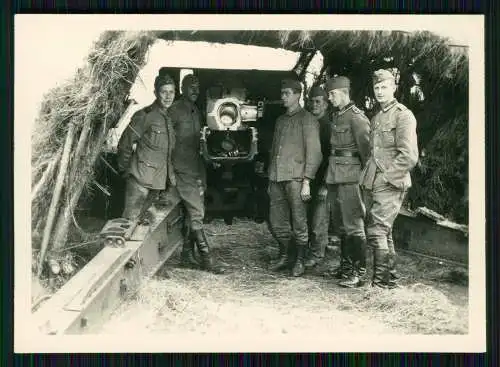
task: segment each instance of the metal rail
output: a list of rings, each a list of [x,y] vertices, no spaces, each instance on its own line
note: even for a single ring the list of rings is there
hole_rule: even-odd
[[[116,308],[137,291],[143,282],[157,273],[182,242],[182,221],[184,214],[179,204],[180,200],[174,193],[168,193],[166,202],[160,207],[153,205],[147,212],[149,224],[134,225],[123,219],[111,220],[106,224],[101,232],[104,248],[57,292],[51,298],[40,304],[32,315],[38,332],[50,335],[96,333]]]

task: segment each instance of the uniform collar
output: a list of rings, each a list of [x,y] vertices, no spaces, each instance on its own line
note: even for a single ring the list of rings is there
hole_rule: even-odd
[[[347,111],[354,107],[354,102],[350,101],[348,104],[338,111],[338,116],[342,115],[343,114]]]
[[[159,103],[158,100],[155,100],[152,105],[151,104],[152,109],[156,109],[157,110],[161,113],[165,115],[166,114],[167,114],[168,109],[164,110]]]
[[[386,112],[396,105],[398,102],[396,98],[395,98],[384,107],[380,109],[383,110],[381,111]]]
[[[182,101],[183,104],[191,108],[194,106],[196,106],[195,103],[194,103],[186,97],[185,96],[181,96],[180,101]]]
[[[303,108],[299,105],[299,106],[296,110],[291,113],[288,112],[288,111],[284,113],[288,116],[293,116],[300,112],[300,110],[301,112]]]

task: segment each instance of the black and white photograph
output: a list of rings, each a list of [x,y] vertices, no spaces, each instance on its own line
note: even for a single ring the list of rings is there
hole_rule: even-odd
[[[484,196],[484,19],[476,15],[24,15],[15,15],[14,142],[15,176],[15,290],[14,339],[16,352],[425,352],[482,352],[486,350],[485,219]]]

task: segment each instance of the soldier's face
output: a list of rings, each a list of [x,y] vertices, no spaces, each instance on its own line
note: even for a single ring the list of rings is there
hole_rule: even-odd
[[[338,107],[343,104],[343,103],[345,99],[345,95],[341,90],[337,89],[333,89],[328,92],[328,97],[333,106],[337,108]]]
[[[294,105],[299,101],[300,97],[300,93],[296,93],[293,89],[289,88],[285,88],[281,90],[281,99],[283,102],[284,107],[288,108]]]
[[[378,83],[373,86],[375,98],[376,98],[377,102],[382,103],[390,102],[394,97],[394,94],[396,90],[396,86],[393,80],[389,79],[385,80]]]
[[[197,99],[199,95],[199,83],[195,81],[191,83],[184,86],[183,91],[183,95],[185,95],[188,99],[194,103]]]
[[[310,100],[310,106],[312,114],[316,116],[322,116],[325,112],[328,106],[327,102],[324,97],[320,96],[315,96],[317,97],[312,97]]]
[[[172,84],[165,84],[167,85],[162,85],[155,93],[157,99],[159,103],[163,108],[167,108],[170,107],[174,100],[175,96],[175,86]]]

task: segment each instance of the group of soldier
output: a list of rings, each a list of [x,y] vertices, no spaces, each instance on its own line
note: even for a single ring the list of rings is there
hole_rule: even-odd
[[[214,262],[203,226],[204,210],[204,193],[206,189],[206,174],[204,162],[199,154],[199,146],[202,117],[196,103],[200,92],[198,79],[193,75],[188,75],[183,79],[181,87],[182,95],[175,101],[176,87],[173,78],[160,70],[154,84],[155,101],[150,105],[140,110],[133,115],[130,123],[118,142],[118,168],[126,180],[125,207],[122,216],[132,221],[136,221],[152,202],[168,190],[179,197],[186,213],[186,219],[184,225],[184,241],[181,259],[183,265],[195,266],[216,273],[221,273],[225,270]],[[196,246],[201,256],[200,262],[194,255]]]
[[[307,268],[314,267],[324,258],[329,226],[333,221],[340,238],[341,264],[335,274],[341,286],[356,287],[365,284],[367,245],[374,250],[372,285],[385,288],[396,287],[394,265],[394,247],[392,243],[392,226],[411,183],[410,174],[418,159],[416,121],[413,113],[393,97],[397,87],[393,74],[385,70],[377,70],[373,76],[373,91],[379,107],[371,122],[350,99],[350,79],[343,76],[334,77],[326,82],[324,88],[313,87],[309,96],[309,111],[299,104],[303,86],[298,80],[284,79],[281,85],[281,99],[286,112],[277,119],[271,149],[268,169],[269,229],[279,245],[279,257],[269,265],[272,271],[290,268],[293,276],[301,276]],[[223,268],[214,262],[203,226],[206,179],[205,165],[199,153],[200,133],[202,117],[195,103],[200,93],[198,79],[193,75],[187,75],[182,81],[180,98],[175,101],[175,82],[169,75],[160,72],[154,83],[156,101],[134,114],[118,145],[118,167],[126,181],[125,206],[123,217],[136,221],[154,197],[170,188],[179,196],[187,214],[181,260],[182,265],[198,267],[219,274],[224,272]],[[194,254],[196,246],[201,256],[199,261]],[[334,109],[330,114],[329,101]]]
[[[397,87],[393,74],[386,70],[378,70],[373,75],[372,85],[378,109],[371,120],[352,101],[350,96],[351,84],[347,77],[337,76],[327,81],[323,88],[314,86],[309,95],[309,112],[298,104],[303,89],[298,81],[284,80],[281,87],[281,97],[287,112],[277,119],[271,152],[269,171],[270,229],[279,245],[279,257],[271,265],[272,270],[291,268],[292,276],[301,276],[307,267],[313,267],[324,258],[329,226],[332,221],[340,238],[341,262],[335,274],[341,286],[353,288],[366,284],[367,247],[373,249],[373,268],[372,285],[383,288],[396,288],[395,254],[392,236],[392,227],[411,183],[410,172],[418,162],[416,120],[412,112],[394,98]],[[328,100],[333,108],[332,114],[328,112]]]

